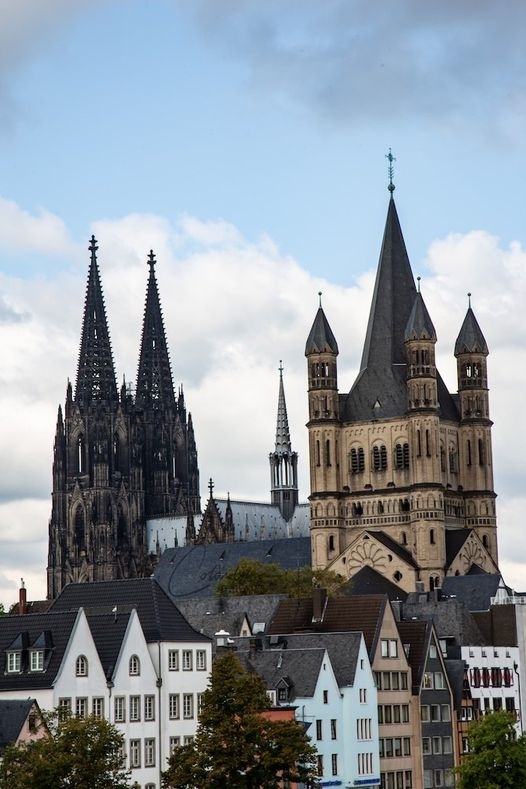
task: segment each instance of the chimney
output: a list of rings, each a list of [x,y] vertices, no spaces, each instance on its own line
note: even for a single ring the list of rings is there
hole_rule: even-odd
[[[19,590],[19,615],[27,615],[27,595],[23,578],[21,580],[21,586]]]
[[[327,590],[322,588],[314,587],[313,590],[313,609],[312,622],[322,622],[324,617],[325,610],[327,602]]]

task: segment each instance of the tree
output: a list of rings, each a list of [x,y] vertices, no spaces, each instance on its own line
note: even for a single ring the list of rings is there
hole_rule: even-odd
[[[317,785],[314,771],[316,752],[302,726],[294,720],[272,720],[265,716],[270,704],[264,683],[257,675],[246,673],[234,653],[228,652],[216,658],[213,665],[209,687],[204,693],[197,732],[193,743],[174,749],[161,784],[166,789],[275,789],[287,781],[308,783],[312,786]]]
[[[124,739],[118,730],[106,720],[92,716],[81,718],[69,716],[62,718],[55,712],[44,716],[49,734],[31,742],[7,746],[4,752],[0,772],[0,789],[78,789],[129,789],[129,772],[123,768],[122,748]]]
[[[311,595],[313,586],[324,587],[330,595],[336,595],[344,582],[343,578],[338,574],[332,571],[324,569],[313,569],[309,567],[303,567],[296,570],[286,570],[276,563],[268,564],[246,558],[242,558],[237,565],[229,569],[216,586],[216,595],[223,596],[284,593],[292,597],[307,597]]]
[[[468,739],[469,751],[458,770],[459,780],[458,789],[515,789],[526,786],[526,739],[524,734],[517,738],[514,726],[515,716],[507,711],[497,711],[486,715],[471,724],[468,730]]]

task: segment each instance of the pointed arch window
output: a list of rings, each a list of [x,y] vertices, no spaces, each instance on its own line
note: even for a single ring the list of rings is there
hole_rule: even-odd
[[[81,433],[77,440],[77,469],[79,474],[85,473],[85,444],[84,437]]]
[[[364,449],[361,447],[356,448],[354,446],[351,450],[350,460],[351,472],[352,474],[363,473],[365,469],[365,456]]]

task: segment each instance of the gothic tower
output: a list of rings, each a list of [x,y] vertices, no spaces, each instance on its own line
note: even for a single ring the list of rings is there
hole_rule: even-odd
[[[118,393],[106,313],[96,253],[97,242],[93,236],[90,243],[90,262],[86,292],[75,392],[68,381],[64,413],[59,405],[54,444],[52,510],[49,526],[48,597],[55,598],[65,585],[73,581],[92,581],[141,576],[152,571],[145,540],[147,517],[199,511],[199,477],[196,448],[191,418],[187,419],[182,389],[175,400],[154,267],[154,255],[150,253],[150,269],[143,326],[136,398],[124,383]]]
[[[270,453],[269,457],[271,477],[271,503],[278,506],[283,517],[287,522],[291,519],[298,502],[298,481],[297,468],[298,458],[297,453],[292,451],[283,380],[283,368],[280,361],[279,374],[280,372],[275,447],[274,452]]]
[[[458,364],[458,394],[450,394],[437,369],[435,359],[436,332],[420,290],[416,288],[396,208],[391,179],[389,205],[359,374],[348,394],[338,392],[336,361],[339,349],[320,303],[306,346],[308,385],[311,495],[311,539],[314,566],[327,567],[351,578],[366,567],[409,592],[421,581],[428,589],[441,585],[444,575],[497,571],[497,548],[486,361],[488,348],[470,306],[454,349]]]

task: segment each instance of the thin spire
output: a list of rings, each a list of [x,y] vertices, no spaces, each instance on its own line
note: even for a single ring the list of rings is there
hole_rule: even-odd
[[[151,249],[148,257],[149,275],[144,314],[136,392],[136,402],[139,407],[152,407],[156,409],[169,408],[175,409],[175,400],[169,356],[155,272],[155,255]]]
[[[392,197],[394,191],[396,187],[393,182],[394,170],[393,163],[397,160],[392,154],[391,148],[389,148],[389,152],[385,156],[388,160],[389,163],[388,168],[388,172],[389,180],[388,189]]]
[[[291,445],[290,434],[283,381],[283,369],[282,360],[280,360],[279,373],[279,384],[278,403],[276,432],[275,453],[291,452]]]
[[[87,405],[94,401],[103,401],[114,403],[118,402],[118,395],[109,333],[96,253],[98,248],[96,240],[93,235],[90,240],[89,248],[91,257],[86,291],[76,385],[75,398],[80,404]]]

